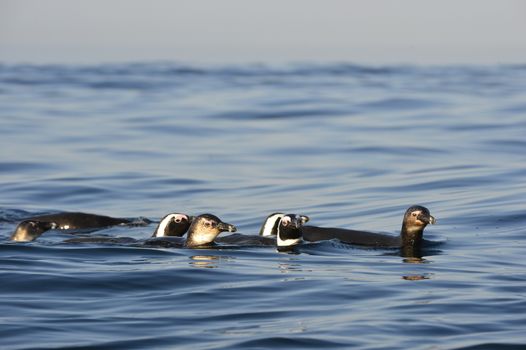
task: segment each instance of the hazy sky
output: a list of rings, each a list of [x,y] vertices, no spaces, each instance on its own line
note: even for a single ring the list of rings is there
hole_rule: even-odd
[[[335,60],[362,63],[526,63],[526,0],[362,0],[212,0],[45,0],[0,0],[0,62],[89,62],[159,60],[174,60],[186,62],[274,62]]]

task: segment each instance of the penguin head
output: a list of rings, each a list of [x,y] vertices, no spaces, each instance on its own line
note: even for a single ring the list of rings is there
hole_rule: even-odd
[[[193,217],[185,214],[179,213],[171,213],[162,218],[160,222],[152,236],[153,237],[158,237],[173,236],[182,237],[187,231],[192,223]]]
[[[259,235],[262,236],[276,236],[277,234],[279,225],[281,220],[285,214],[280,212],[276,212],[269,215],[265,220],[260,230]]]
[[[403,225],[407,233],[417,232],[421,231],[429,224],[435,224],[436,220],[430,213],[428,209],[422,206],[415,205],[408,208],[404,216]]]
[[[294,246],[302,242],[303,240],[302,226],[309,221],[309,217],[304,215],[290,214],[285,214],[281,219],[278,226],[277,237],[277,244],[278,248],[283,247],[289,247]]]
[[[21,242],[26,242],[33,241],[45,232],[51,229],[57,228],[58,226],[55,222],[51,222],[32,220],[26,220],[19,223],[19,224],[10,238],[11,240]]]
[[[210,214],[203,214],[194,218],[188,232],[188,237],[186,243],[186,247],[194,247],[213,244],[214,239],[222,232],[236,232],[237,228],[231,224],[223,222],[217,216]]]

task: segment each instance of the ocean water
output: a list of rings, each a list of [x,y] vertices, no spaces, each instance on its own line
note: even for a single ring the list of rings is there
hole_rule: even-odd
[[[457,349],[469,350],[526,349],[526,66],[362,66],[350,64],[322,64],[197,66],[165,62],[100,65],[0,65],[0,336],[2,349]],[[272,248],[182,249],[132,247],[124,245],[63,243],[71,235],[51,230],[32,243],[13,243],[7,240],[19,221],[31,215],[65,211],[79,211],[125,217],[146,217],[154,221],[173,211],[195,214],[210,212],[237,226],[239,232],[256,235],[265,216],[278,210],[308,215],[313,225],[345,227],[398,234],[405,209],[414,203],[428,207],[438,222],[426,229],[425,237],[438,243],[420,259],[403,257],[394,250],[360,248],[330,241],[306,245],[294,253],[281,253]],[[98,233],[142,239],[150,236],[156,223],[143,227],[113,227]]]

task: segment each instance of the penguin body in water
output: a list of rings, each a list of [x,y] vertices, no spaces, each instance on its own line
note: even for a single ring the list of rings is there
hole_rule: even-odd
[[[227,244],[238,246],[275,246],[280,251],[287,251],[303,242],[303,234],[302,230],[305,223],[309,221],[309,217],[304,215],[294,214],[289,214],[275,213],[268,216],[263,225],[259,235],[250,235],[236,234],[218,238],[218,243]],[[270,224],[269,228],[265,228],[265,224]],[[262,232],[268,233],[273,232],[270,234],[262,234]],[[279,221],[275,219],[279,216]]]
[[[315,242],[324,240],[337,239],[342,242],[355,245],[379,248],[399,248],[410,256],[412,251],[419,250],[425,241],[423,238],[423,231],[428,224],[435,224],[436,220],[430,213],[428,209],[422,206],[415,205],[408,208],[404,215],[400,235],[396,236],[372,232],[339,228],[320,227],[312,226],[303,226],[303,240],[311,242]],[[284,214],[280,213],[273,213],[265,220],[260,231],[260,235],[266,236],[276,235],[276,228]]]
[[[126,244],[135,243],[140,244],[148,242],[150,240],[153,242],[160,242],[165,241],[164,245],[181,245],[184,240],[182,237],[188,230],[194,218],[192,216],[182,213],[170,213],[163,217],[152,234],[151,238],[144,240],[140,240],[129,237],[90,236],[88,237],[76,237],[63,241],[66,243],[93,243]],[[159,243],[160,246],[163,243]]]
[[[95,230],[118,225],[145,225],[151,222],[147,219],[141,218],[140,221],[124,218],[118,218],[102,215],[78,212],[65,212],[61,213],[34,216],[26,219],[19,223],[10,239],[14,241],[23,242],[33,241],[50,229],[67,230],[71,233],[80,230]]]

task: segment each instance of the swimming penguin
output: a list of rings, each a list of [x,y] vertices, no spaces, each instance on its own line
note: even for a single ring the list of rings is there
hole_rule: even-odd
[[[394,236],[378,233],[356,230],[336,228],[326,228],[310,226],[304,227],[303,231],[305,240],[314,241],[332,239],[336,238],[345,243],[382,248],[401,248],[405,255],[413,255],[421,248],[423,241],[423,231],[428,224],[435,224],[436,220],[430,213],[428,209],[422,206],[417,205],[409,207],[404,215],[401,231],[399,236]]]
[[[141,218],[140,222],[135,221],[123,218],[117,218],[101,215],[77,212],[63,212],[65,213],[60,213],[36,216],[27,219],[18,225],[12,237],[23,237],[17,234],[20,225],[23,225],[20,232],[27,230],[30,234],[22,236],[28,238],[24,241],[30,241],[34,240],[51,228],[42,230],[43,227],[51,227],[48,225],[43,225],[43,223],[53,223],[56,225],[52,229],[67,230],[94,229],[109,227],[117,225],[130,224],[139,224],[143,225],[151,222],[147,219]],[[27,226],[26,221],[39,222],[38,229]],[[18,239],[10,238],[14,240]]]
[[[303,242],[302,226],[309,221],[308,217],[304,215],[293,214],[273,213],[267,217],[262,227],[258,236],[250,235],[236,234],[217,238],[217,242],[224,244],[225,243],[238,246],[275,246],[280,251],[288,250],[297,245]]]
[[[57,223],[53,222],[45,221],[29,220],[25,220],[20,222],[11,236],[10,239],[11,240],[19,242],[26,242],[33,241],[45,232],[52,229],[56,229],[58,227]]]
[[[234,225],[222,222],[217,216],[210,214],[202,214],[196,217],[195,217],[190,226],[184,246],[189,248],[206,247],[215,245],[214,239],[222,232],[236,232],[237,229]]]

